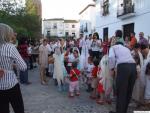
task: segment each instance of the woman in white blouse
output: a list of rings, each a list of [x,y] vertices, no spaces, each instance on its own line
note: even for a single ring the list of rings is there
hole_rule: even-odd
[[[92,53],[92,57],[95,58],[95,56],[98,60],[100,57],[100,51],[101,43],[99,39],[99,36],[97,32],[96,31],[93,35],[93,40],[91,46]]]
[[[18,69],[22,70],[22,71],[27,69],[27,66],[14,45],[10,43],[12,38],[14,37],[14,33],[12,28],[6,24],[0,23],[0,69],[2,70],[0,76],[1,74],[0,81],[0,113],[9,113],[9,104],[11,104],[13,109],[15,113],[24,113],[24,108],[22,96],[19,84],[15,74],[13,70],[14,64],[15,61]]]

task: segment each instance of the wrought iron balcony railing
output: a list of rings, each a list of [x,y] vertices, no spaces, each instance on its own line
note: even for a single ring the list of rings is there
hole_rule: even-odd
[[[135,13],[134,6],[134,4],[130,5],[124,5],[123,3],[122,9],[118,9],[117,12],[117,17],[120,17],[128,14]]]

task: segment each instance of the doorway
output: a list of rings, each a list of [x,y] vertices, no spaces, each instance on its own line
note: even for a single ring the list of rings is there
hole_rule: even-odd
[[[125,40],[126,35],[128,37],[130,37],[130,33],[133,32],[134,32],[134,23],[129,23],[131,24],[127,24],[123,25],[123,37]]]

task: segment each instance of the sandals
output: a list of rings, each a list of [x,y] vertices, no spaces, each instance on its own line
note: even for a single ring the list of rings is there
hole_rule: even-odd
[[[106,102],[102,100],[97,100],[96,103],[102,105]]]
[[[95,97],[91,96],[88,98],[95,100],[97,98]]]

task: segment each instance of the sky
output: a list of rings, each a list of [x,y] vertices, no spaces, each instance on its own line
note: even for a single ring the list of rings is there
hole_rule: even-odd
[[[85,8],[88,4],[93,3],[93,1],[91,0],[42,0],[42,18],[45,19],[43,18],[47,19],[52,18],[57,18],[72,19],[79,19],[79,15],[78,15],[81,10]]]

